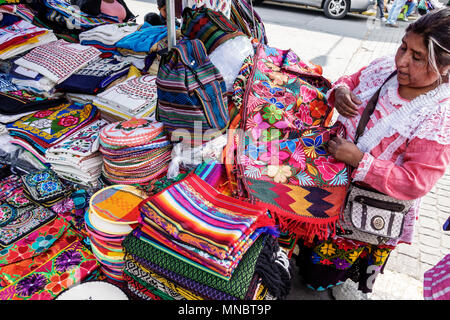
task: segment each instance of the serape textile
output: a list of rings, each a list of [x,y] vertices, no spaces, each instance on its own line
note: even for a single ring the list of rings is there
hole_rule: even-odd
[[[56,83],[60,83],[66,79],[75,72],[82,68],[88,63],[93,60],[101,54],[99,50],[90,46],[85,46],[78,44],[70,43],[62,39],[38,46],[15,61],[15,64],[25,67],[40,73]]]
[[[140,204],[141,215],[139,220],[140,224],[145,224],[145,219],[149,219],[166,230],[174,238],[194,246],[211,254],[220,259],[233,258],[246,242],[248,238],[257,228],[271,226],[273,225],[273,220],[267,216],[265,208],[242,201],[221,194],[195,174],[189,174],[186,178],[172,185],[163,191],[150,197]]]
[[[258,229],[250,235],[236,255],[231,258],[225,259],[220,259],[194,246],[178,241],[149,221],[148,220],[146,225],[142,225],[141,228],[136,230],[135,235],[140,239],[158,248],[158,242],[171,250],[165,251],[186,261],[194,266],[204,270],[224,279],[229,279],[240,261],[243,255],[256,239],[262,232],[262,230]]]
[[[40,9],[41,13],[44,14],[47,20],[55,22],[60,26],[69,30],[79,30],[81,31],[93,28],[100,25],[112,23],[117,23],[118,21],[116,17],[109,16],[102,14],[98,16],[94,16],[81,11],[78,7],[73,5],[69,2],[64,0],[44,0],[39,2],[40,6],[34,9]]]
[[[128,290],[135,295],[141,299],[146,300],[162,300],[159,296],[154,294],[153,292],[148,289],[137,280],[136,280],[125,272],[124,273],[124,280],[126,281]]]
[[[146,265],[146,261],[186,278],[193,280],[202,285],[213,288],[239,299],[244,299],[251,281],[253,277],[256,261],[263,246],[265,241],[265,237],[259,237],[251,247],[247,251],[239,264],[230,280],[225,280],[217,277],[209,273],[195,267],[162,251],[157,249],[150,245],[138,239],[132,233],[124,239],[123,245],[127,253],[131,254],[141,264]],[[192,286],[188,288],[194,291],[197,289]],[[136,258],[141,257],[143,261]],[[170,280],[177,282],[175,279]]]
[[[237,300],[237,298],[228,294],[224,292],[208,286],[172,271],[166,269],[160,266],[149,261],[133,255],[127,254],[125,258],[127,260],[131,260],[135,261],[149,270],[153,271],[162,276],[166,279],[171,279],[172,282],[177,284],[184,288],[188,288],[193,294],[197,294],[204,299],[221,300]],[[126,272],[123,273],[127,276],[129,275]],[[130,278],[134,280],[134,278]]]
[[[181,30],[183,35],[190,39],[198,39],[203,42],[208,54],[210,54],[220,45],[226,41],[238,36],[244,35],[232,21],[221,12],[215,11],[206,7],[202,7],[193,9],[187,7],[183,11],[183,24]]]
[[[9,286],[0,290],[0,300],[51,300],[64,290],[84,280],[98,268],[98,263],[93,255],[84,247],[80,241],[75,241],[53,256],[45,263]]]
[[[131,259],[127,259],[125,264],[124,273],[131,276],[130,278],[141,283],[146,289],[150,291],[158,297],[164,300],[204,300],[204,298],[190,291],[189,288],[184,288],[149,270],[146,267]]]

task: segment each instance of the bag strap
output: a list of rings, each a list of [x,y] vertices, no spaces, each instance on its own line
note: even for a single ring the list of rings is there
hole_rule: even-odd
[[[354,142],[356,144],[359,138],[363,133],[372,113],[373,113],[377,103],[381,89],[391,78],[397,74],[397,70],[394,71],[394,72],[390,74],[380,87],[371,98],[367,104],[362,114],[357,128],[355,137]]]

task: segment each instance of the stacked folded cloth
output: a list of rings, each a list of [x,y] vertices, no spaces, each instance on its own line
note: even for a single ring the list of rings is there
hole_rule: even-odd
[[[50,163],[51,167],[57,174],[65,179],[81,185],[94,187],[98,187],[98,178],[100,177],[103,160],[101,153],[99,151],[99,137],[101,129],[108,124],[104,119],[98,119],[82,128],[76,132],[47,150],[45,154],[46,161]]]
[[[271,235],[274,223],[264,208],[223,195],[193,172],[188,176],[142,202],[139,207],[140,212],[139,225],[131,234],[126,237],[123,243],[126,252],[124,273],[129,289],[145,299],[222,299],[227,300],[256,299],[262,283],[262,277],[256,274],[258,263],[272,263],[267,261],[260,261],[260,256],[267,243],[274,244],[275,238]]]
[[[104,188],[98,191],[91,197],[89,207],[85,214],[85,227],[88,233],[92,250],[98,261],[100,262],[102,270],[106,276],[117,281],[123,281],[124,254],[123,249],[121,244],[124,238],[136,227],[139,214],[138,206],[140,202],[146,198],[146,194],[138,188],[128,185],[116,185]]]
[[[113,86],[103,92],[99,93],[93,100],[93,103],[102,111],[102,117],[111,117],[119,120],[127,120],[133,118],[143,118],[154,117],[154,112],[156,108],[157,98],[156,76],[150,75],[143,75],[141,76],[133,76],[124,81]]]
[[[145,21],[144,24],[135,31],[127,35],[115,43],[115,45],[122,56],[130,56],[142,59],[144,59],[150,51],[151,47],[158,42],[166,37],[167,37],[167,28],[165,25],[159,26],[153,26]]]
[[[61,104],[67,101],[65,98],[50,98],[41,96],[28,91],[15,89],[10,91],[0,92],[0,123],[9,123],[17,120],[24,116],[35,112],[39,110],[44,110]]]
[[[87,94],[97,94],[103,91],[112,83],[123,76],[127,75],[131,65],[130,62],[124,61],[119,57],[112,57],[110,58],[97,58],[89,63],[85,66],[72,74],[71,76],[61,83],[56,86],[56,89],[62,91],[67,92]]]
[[[103,128],[100,133],[100,147],[99,149],[103,156],[103,164],[102,175],[108,181],[114,184],[138,184],[145,183],[166,173],[170,162],[172,146],[163,129],[163,124],[149,119],[141,118],[139,119],[133,118],[129,120],[112,123]]]
[[[128,35],[138,30],[141,25],[131,22],[126,23],[121,23],[107,24],[99,26],[83,32],[79,34],[79,40],[82,45],[88,45],[92,46],[96,48],[102,52],[102,56],[120,55],[115,44],[123,38]]]
[[[0,59],[4,60],[12,58],[17,55],[44,44],[57,40],[56,36],[53,34],[52,30],[38,27],[25,20],[19,20],[11,24],[0,28]]]
[[[27,89],[34,89],[34,91],[41,93],[45,92],[49,95],[53,95],[55,86],[68,78],[77,71],[85,66],[90,62],[99,57],[101,53],[98,49],[88,46],[84,46],[77,43],[70,43],[62,39],[40,45],[14,61],[12,76],[12,82],[18,86],[22,85]]]
[[[77,103],[63,103],[63,104],[43,110],[32,113],[6,125],[9,134],[12,138],[11,143],[22,147],[31,153],[43,164],[48,167],[50,166],[45,157],[46,150],[62,141],[72,134],[99,118],[99,113],[97,108],[91,104],[82,105]]]

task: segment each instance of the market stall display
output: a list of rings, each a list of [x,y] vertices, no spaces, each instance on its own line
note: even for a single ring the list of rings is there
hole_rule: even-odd
[[[323,142],[339,129],[328,127],[331,116],[325,96],[329,83],[321,74],[321,67],[303,61],[293,52],[268,46],[263,23],[245,0],[191,1],[183,13],[183,24],[176,32],[176,44],[171,46],[166,26],[155,26],[128,21],[120,24],[115,17],[90,15],[80,11],[65,0],[45,0],[30,4],[0,4],[0,142],[16,151],[0,153],[0,299],[50,299],[236,300],[283,299],[289,292],[292,271],[290,257],[297,238],[325,235],[332,232],[348,179],[346,169],[323,152]],[[235,134],[235,129],[241,129],[245,136]],[[280,162],[270,163],[278,154]]]

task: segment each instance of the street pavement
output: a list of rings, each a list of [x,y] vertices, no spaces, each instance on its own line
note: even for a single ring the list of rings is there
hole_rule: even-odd
[[[351,74],[375,59],[387,55],[394,55],[405,32],[408,22],[398,21],[399,28],[389,28],[372,16],[357,14],[351,14],[342,20],[337,21],[325,18],[321,10],[300,8],[292,5],[281,6],[268,2],[255,7],[265,25],[269,45],[282,49],[291,49],[301,57],[322,66],[324,76],[333,82],[341,76]],[[363,294],[356,289],[356,284],[350,281],[329,291],[317,292],[305,287],[296,271],[292,283],[292,288],[287,300],[423,300],[423,274],[450,252],[450,232],[444,232],[442,226],[450,215],[450,167],[446,173],[423,199],[415,229],[414,238],[412,245],[400,244],[390,255],[383,274],[379,274],[375,282],[372,294]],[[138,14],[137,22],[142,23],[146,12],[157,12],[156,0],[127,0],[127,4],[133,13]]]

